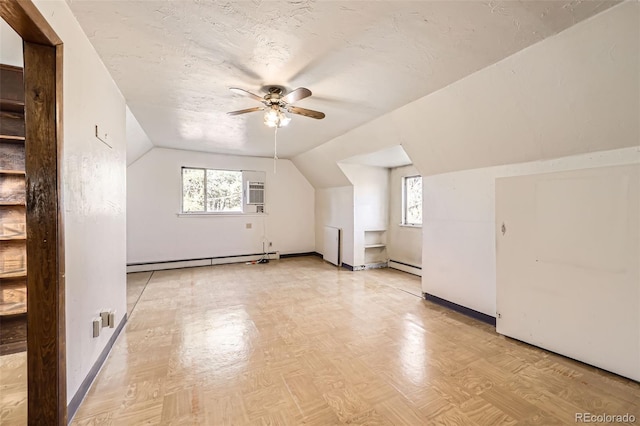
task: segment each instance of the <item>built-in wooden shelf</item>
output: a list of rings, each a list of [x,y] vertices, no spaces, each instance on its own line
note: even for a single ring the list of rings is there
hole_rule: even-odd
[[[10,302],[0,301],[0,317],[6,317],[25,314],[27,313],[27,295],[25,290],[23,299],[19,301]]]
[[[26,350],[27,292],[26,219],[25,213],[26,195],[25,150],[26,146],[25,130],[25,105],[23,72],[21,68],[0,64],[0,329],[0,355],[10,354]]]
[[[8,272],[4,272],[0,273],[0,279],[9,279],[22,278],[26,278],[27,274],[26,269],[22,269],[20,270],[12,271]]]
[[[26,314],[27,310],[26,302],[22,303],[0,303],[0,316],[5,317]]]
[[[386,230],[378,228],[364,229],[364,259],[366,265],[380,264],[387,262],[386,247]]]
[[[365,249],[376,248],[381,248],[386,247],[386,245],[381,243],[377,243],[379,244],[369,244],[364,246]]]
[[[12,219],[10,215],[5,214],[0,216],[0,241],[21,240],[26,240],[26,227],[24,221],[24,216],[22,217],[22,221],[18,221],[8,222]],[[14,220],[19,219],[20,211],[13,214]],[[5,223],[1,223],[3,218]]]
[[[0,235],[0,241],[25,241],[26,239],[26,235],[22,234],[18,234],[20,235],[10,235],[6,236],[4,235]]]
[[[0,317],[4,318],[17,316],[19,315],[23,315],[27,313],[27,306],[26,300],[22,302],[8,303],[0,303]]]
[[[0,135],[0,141],[7,142],[22,143],[26,140],[24,136],[4,135]]]
[[[0,315],[4,318],[19,315],[26,314],[27,310],[27,293],[26,282],[22,281],[23,282],[10,282],[5,285],[1,282],[0,291]]]
[[[12,241],[14,240],[1,243],[0,246],[0,278],[17,278],[26,276],[27,268],[26,249],[26,245],[24,241]]]
[[[14,100],[8,99],[0,99],[0,110],[6,111],[17,112],[24,112],[24,110],[25,106],[23,101]]]

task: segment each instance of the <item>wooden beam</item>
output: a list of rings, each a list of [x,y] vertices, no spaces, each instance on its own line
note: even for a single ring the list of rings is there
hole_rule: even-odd
[[[28,42],[52,46],[60,45],[62,42],[53,29],[33,3],[29,0],[0,0],[0,16],[22,37],[23,41]]]
[[[66,394],[65,327],[64,292],[64,260],[60,250],[63,239],[61,231],[61,214],[59,182],[59,139],[61,135],[58,130],[60,93],[58,74],[61,70],[57,48],[24,41],[25,83],[26,176],[27,268],[27,336],[28,370],[28,425],[67,425]]]

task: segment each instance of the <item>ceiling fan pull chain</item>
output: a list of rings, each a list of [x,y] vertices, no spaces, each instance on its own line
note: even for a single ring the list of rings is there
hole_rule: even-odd
[[[276,174],[277,158],[278,160],[277,153],[277,131],[278,127],[276,126],[274,129],[274,174]]]

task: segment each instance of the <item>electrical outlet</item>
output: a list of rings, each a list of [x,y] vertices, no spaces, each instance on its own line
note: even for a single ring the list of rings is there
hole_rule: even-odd
[[[246,223],[246,229],[252,229],[252,223]]]
[[[272,247],[273,243],[271,242],[269,242],[269,247]]]
[[[101,322],[101,326],[104,327],[108,327],[109,325],[109,312],[107,311],[102,311],[104,312],[100,312]]]
[[[92,324],[93,332],[93,336],[94,338],[99,337],[100,333],[101,326],[101,322],[99,319],[95,319]]]

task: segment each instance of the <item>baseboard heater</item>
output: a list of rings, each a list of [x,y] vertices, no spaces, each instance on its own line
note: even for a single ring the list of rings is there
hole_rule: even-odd
[[[388,267],[419,276],[422,276],[422,268],[405,263],[393,260],[389,260]]]
[[[204,258],[180,260],[152,262],[140,263],[132,263],[127,265],[127,273],[134,272],[143,272],[160,270],[175,269],[203,266],[209,266],[223,264],[239,263],[252,261],[256,261],[262,258],[266,254],[251,254],[231,256],[225,256]],[[279,252],[268,252],[265,257],[271,260],[276,260],[280,258]]]

